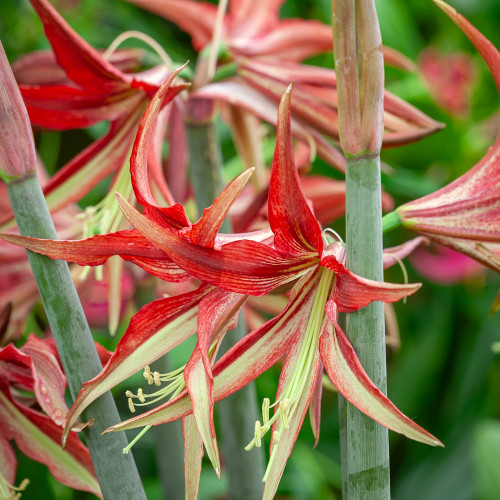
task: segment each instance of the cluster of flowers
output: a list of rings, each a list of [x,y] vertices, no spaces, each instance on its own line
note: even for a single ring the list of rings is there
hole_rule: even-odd
[[[173,70],[167,55],[162,52],[162,64],[140,71],[143,53],[133,50],[97,51],[76,34],[47,0],[30,0],[42,21],[53,50],[26,55],[14,64],[15,85],[5,55],[0,53],[0,111],[11,117],[0,124],[0,131],[12,130],[18,114],[7,112],[25,104],[32,127],[65,130],[110,121],[109,130],[43,184],[45,195],[65,240],[45,240],[4,233],[2,239],[33,251],[83,266],[106,266],[112,331],[116,328],[121,308],[124,260],[177,287],[177,293],[146,305],[133,318],[100,375],[85,384],[69,413],[63,403],[65,380],[52,343],[31,338],[20,350],[10,344],[0,350],[4,374],[0,405],[2,460],[15,464],[8,441],[14,439],[24,453],[49,465],[55,477],[75,488],[99,491],[86,449],[70,430],[78,425],[78,417],[95,399],[142,368],[147,383],[165,386],[152,394],[127,392],[130,409],[170,396],[162,405],[110,428],[110,432],[184,419],[188,493],[196,498],[203,447],[219,475],[220,463],[213,417],[214,403],[236,391],[284,358],[275,404],[264,401],[263,414],[249,447],[260,446],[263,435],[271,431],[271,458],[265,477],[265,498],[272,498],[308,410],[318,440],[323,369],[342,395],[376,421],[411,438],[435,446],[441,442],[401,413],[367,376],[336,318],[339,312],[352,312],[374,301],[394,302],[417,291],[419,284],[400,285],[376,282],[357,276],[345,267],[345,247],[321,227],[343,213],[345,194],[342,182],[299,174],[315,154],[343,172],[344,158],[335,145],[338,141],[335,71],[301,64],[302,59],[332,49],[331,27],[312,21],[278,19],[282,0],[231,0],[228,12],[222,19],[213,5],[187,0],[132,0],[176,23],[190,34],[200,57],[192,85],[183,79],[183,67]],[[388,216],[389,224],[399,224],[500,271],[500,173],[498,140],[482,161],[455,182],[424,198],[403,205]],[[238,152],[250,167],[233,180],[193,224],[181,203],[188,199],[186,123],[202,123],[212,115],[216,102],[231,125]],[[412,142],[437,130],[440,125],[394,95],[384,92],[384,147]],[[37,299],[33,282],[18,278],[26,273],[25,255],[4,244],[0,248],[10,270],[0,295],[13,304],[13,318],[3,342],[18,337],[23,317]],[[218,347],[252,297],[265,296],[279,288],[286,304],[271,320],[261,322],[217,361]],[[33,148],[31,137],[5,135],[0,141],[0,164],[5,180],[21,176],[36,167],[18,161],[22,150]],[[477,30],[446,4],[438,3],[478,48],[500,87],[500,54]],[[186,366],[172,375],[152,372],[148,365],[196,333],[198,341]],[[260,119],[278,127],[270,178],[264,168],[259,151]],[[82,213],[74,204],[110,174],[115,174],[108,194],[97,206]],[[385,253],[387,267],[407,255],[425,239],[421,236]],[[218,232],[228,213],[242,233],[226,234]],[[403,67],[410,65],[402,55],[385,50],[387,62]],[[241,192],[247,194],[246,212],[230,209]],[[3,207],[2,230],[15,226],[8,207]],[[14,484],[15,466],[0,471],[5,484]],[[61,438],[66,444],[64,455],[50,452]],[[163,139],[169,142],[168,166],[162,163]],[[35,394],[29,402],[18,389]],[[253,174],[257,179],[252,187],[246,185]],[[45,413],[32,409],[34,401]]]

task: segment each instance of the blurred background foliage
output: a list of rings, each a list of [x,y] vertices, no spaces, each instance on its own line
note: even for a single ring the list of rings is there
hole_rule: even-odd
[[[500,496],[500,361],[492,345],[500,340],[500,313],[490,317],[489,312],[500,285],[500,278],[491,272],[480,272],[466,281],[452,285],[439,285],[420,275],[408,265],[409,281],[424,281],[424,287],[404,303],[395,304],[402,346],[388,349],[389,367],[389,395],[399,408],[444,442],[445,449],[433,449],[391,433],[392,494],[395,500],[497,500]],[[462,51],[471,58],[477,69],[468,111],[457,117],[437,105],[420,73],[387,68],[387,88],[446,125],[444,130],[413,145],[383,152],[382,159],[387,165],[383,179],[384,187],[399,204],[432,191],[460,175],[480,160],[500,128],[499,99],[488,70],[470,43],[448,18],[429,0],[376,0],[384,44],[399,50],[417,64],[425,48],[434,47],[444,55]],[[174,61],[196,60],[189,37],[173,25],[121,0],[52,0],[56,6],[77,32],[95,47],[107,47],[121,31],[134,29],[145,32],[162,44]],[[283,499],[326,500],[340,498],[341,477],[339,459],[337,403],[336,393],[324,391],[321,437],[316,449],[312,449],[314,440],[308,425],[304,426],[284,473],[278,496]],[[30,51],[48,47],[41,25],[27,0],[1,0],[0,5],[0,38],[11,61]],[[92,131],[37,133],[37,144],[49,171],[53,172],[92,140]],[[19,455],[18,480],[29,477],[32,482],[22,497],[64,500],[92,498],[88,494],[73,491],[51,479],[45,467]],[[495,46],[500,47],[500,3],[496,0],[450,0]],[[154,435],[150,431],[133,449],[150,500],[163,498],[153,448]],[[330,0],[287,0],[282,9],[282,17],[304,17],[330,22]],[[219,482],[207,461],[203,469],[200,492],[200,500],[224,499],[225,479]],[[276,366],[257,380],[259,399],[274,396],[280,368]],[[230,170],[235,161],[229,134],[222,128],[224,158]],[[127,386],[114,389],[125,417],[127,413],[124,391],[140,381],[132,379]],[[37,309],[30,318],[26,331],[40,330],[44,315]],[[412,236],[398,231],[386,235],[385,247],[397,244]],[[112,350],[119,337],[111,340],[106,331],[95,331],[96,338]],[[193,346],[185,346],[175,351],[172,361],[184,362]],[[312,171],[339,177],[329,167],[316,161]],[[388,281],[402,282],[401,270],[394,268],[385,275]],[[315,64],[332,65],[332,54],[313,59]],[[138,303],[150,300],[138,295]]]

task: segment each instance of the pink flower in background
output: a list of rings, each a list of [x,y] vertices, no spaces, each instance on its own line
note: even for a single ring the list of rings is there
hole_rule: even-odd
[[[430,248],[421,247],[417,248],[410,257],[410,261],[414,268],[423,276],[427,279],[436,283],[448,285],[474,278],[484,273],[485,267],[469,257],[449,248],[434,243]]]
[[[469,111],[471,94],[474,83],[476,79],[476,69],[473,59],[464,53],[455,53],[447,55],[441,54],[434,48],[428,48],[421,53],[419,60],[420,72],[437,104],[452,114],[459,116],[466,115]]]

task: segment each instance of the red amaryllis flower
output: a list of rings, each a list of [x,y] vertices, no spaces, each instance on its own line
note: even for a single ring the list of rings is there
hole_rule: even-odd
[[[125,71],[136,64],[138,52],[124,52],[108,60],[78,35],[65,21],[47,0],[30,0],[43,23],[46,35],[52,47],[53,56],[61,69],[48,79],[45,69],[53,70],[54,60],[50,55],[37,53],[30,58],[26,55],[17,66],[17,73],[20,90],[25,102],[32,125],[46,128],[63,130],[86,127],[102,121],[112,121],[108,133],[94,142],[58,172],[45,188],[49,208],[56,209],[69,202],[78,200],[106,176],[123,170],[128,171],[128,159],[140,118],[148,102],[168,75],[168,69],[164,64],[140,73],[129,73]],[[171,101],[187,84],[171,85],[165,104]],[[159,181],[158,187],[170,202],[170,194],[164,182]],[[162,178],[157,172],[153,174],[155,181]],[[117,173],[115,184],[119,181]]]
[[[278,137],[270,188],[269,217],[274,237],[273,246],[260,241],[267,234],[216,235],[230,205],[249,177],[248,170],[232,182],[196,224],[190,225],[180,205],[162,209],[155,202],[147,182],[147,154],[156,119],[166,90],[166,85],[152,101],[142,120],[132,157],[132,178],[137,198],[144,207],[144,216],[120,199],[125,214],[150,243],[151,256],[164,253],[154,272],[170,259],[186,272],[209,283],[183,295],[158,300],[145,307],[135,316],[114,355],[99,376],[85,385],[68,417],[68,426],[72,425],[83,409],[105,391],[197,331],[198,343],[183,373],[174,378],[174,384],[149,396],[142,391],[128,394],[133,408],[166,394],[179,394],[171,402],[112,429],[143,426],[186,417],[187,439],[196,441],[199,432],[215,468],[220,469],[212,414],[214,402],[236,391],[288,353],[277,398],[279,405],[272,421],[264,414],[264,426],[274,425],[273,456],[267,483],[267,496],[273,494],[317,385],[321,364],[342,393],[362,410],[388,427],[429,444],[440,444],[437,440],[401,413],[369,380],[345,336],[336,323],[337,310],[353,311],[375,300],[392,302],[417,290],[420,285],[395,285],[370,281],[352,274],[342,265],[344,250],[340,243],[324,244],[321,230],[302,193],[293,160],[290,130],[290,94],[286,93],[281,107]],[[123,255],[134,253],[134,259],[144,265],[148,247],[134,230],[113,235],[103,235],[81,242],[53,242],[3,235],[5,239],[52,256],[87,263],[105,260],[111,252]],[[217,347],[226,330],[231,327],[247,295],[264,295],[278,286],[295,281],[288,304],[281,314],[252,332],[212,367]],[[146,369],[145,376],[149,382],[161,384],[162,377]],[[198,463],[198,447],[187,446],[196,456],[188,464]],[[92,256],[81,251],[83,247],[94,250]],[[196,429],[189,416],[192,412],[196,416]],[[139,258],[140,244],[144,252]],[[260,430],[255,439],[260,442]]]
[[[64,400],[66,379],[56,355],[55,349],[50,342],[43,341],[31,335],[22,348],[18,349],[11,344],[0,349],[0,460],[2,467],[0,474],[0,498],[16,498],[14,484],[16,473],[16,457],[9,441],[14,441],[21,452],[32,459],[45,464],[56,479],[73,488],[91,492],[101,498],[101,493],[88,450],[74,433],[70,433],[65,450],[61,450],[60,443],[67,406]]]
[[[129,328],[135,330],[121,346],[100,375],[85,385],[68,417],[69,426],[87,405],[111,386],[143,356],[158,342],[159,335],[150,336],[152,323],[162,322],[162,337],[172,326],[195,316],[198,306],[198,344],[185,369],[184,376],[186,387],[176,398],[154,410],[116,426],[112,430],[158,424],[194,413],[199,431],[214,465],[219,467],[212,416],[213,403],[237,390],[286,355],[286,359],[278,391],[275,415],[271,418],[265,411],[262,425],[256,434],[255,443],[260,443],[261,435],[273,426],[271,463],[266,476],[266,498],[273,495],[294,442],[317,386],[317,380],[322,364],[340,392],[363,411],[385,425],[412,438],[434,445],[439,444],[437,440],[398,411],[367,377],[346,337],[337,325],[337,311],[354,311],[376,299],[391,302],[416,291],[420,285],[394,285],[370,281],[352,274],[343,266],[344,247],[338,242],[325,245],[320,227],[301,192],[297,172],[293,163],[290,130],[290,96],[288,92],[282,102],[278,132],[278,145],[273,163],[269,203],[269,217],[274,236],[273,246],[243,239],[216,246],[214,237],[224,214],[216,213],[224,194],[204,214],[204,224],[178,231],[164,217],[166,213],[148,201],[144,173],[148,140],[160,103],[153,99],[140,130],[133,157],[136,173],[133,177],[138,197],[145,206],[145,215],[140,214],[121,199],[122,208],[133,225],[191,275],[218,287],[212,290],[203,286],[188,296],[165,299],[176,305],[175,316],[152,314],[157,304],[140,314],[147,327],[146,343],[142,343],[138,334],[138,322]],[[296,280],[287,307],[280,315],[248,335],[217,362],[212,369],[211,362],[222,333],[233,320],[246,295],[264,295],[280,285]],[[146,396],[142,393],[128,396],[144,401]]]
[[[410,229],[423,235],[443,245],[458,251],[499,272],[500,266],[500,134],[495,143],[482,160],[466,173],[450,184],[435,192],[417,200],[404,204],[393,213],[387,215],[386,223],[390,226],[392,219]],[[445,11],[467,36],[479,51],[489,68],[500,92],[500,54],[490,42],[462,16],[444,2],[436,1],[437,5]]]
[[[189,97],[196,100],[193,107],[200,108],[202,100],[223,101],[228,109],[224,116],[234,118],[235,108],[252,114],[274,126],[277,122],[277,114],[280,98],[291,81],[296,81],[297,88],[294,101],[292,129],[293,136],[313,147],[313,156],[317,155],[340,170],[344,171],[344,157],[327,139],[338,141],[335,71],[298,63],[302,60],[316,54],[331,50],[333,41],[331,27],[317,21],[308,21],[297,19],[279,19],[279,10],[284,1],[262,1],[232,0],[222,22],[221,42],[225,49],[225,58],[221,57],[221,70],[216,83],[210,83],[207,78]],[[201,50],[211,42],[215,28],[217,7],[209,3],[186,0],[128,0],[174,22],[191,35],[196,49]],[[389,146],[415,141],[439,129],[441,125],[389,93],[386,93],[385,121],[387,130],[384,145]],[[245,150],[242,143],[251,141],[252,130],[245,130],[245,121],[238,117],[237,125],[232,124],[236,145],[241,156],[246,159]],[[407,68],[412,65],[395,51],[385,51],[386,62]],[[194,115],[190,120],[198,119]]]

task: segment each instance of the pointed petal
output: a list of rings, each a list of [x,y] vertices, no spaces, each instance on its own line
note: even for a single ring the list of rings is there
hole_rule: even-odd
[[[202,284],[197,290],[177,296],[157,300],[143,307],[132,319],[125,333],[119,343],[113,355],[99,375],[84,385],[67,416],[65,432],[65,437],[82,411],[98,397],[119,383],[151,363],[196,332],[196,320],[198,312],[198,305],[201,299],[213,288]]]
[[[199,432],[193,415],[189,415],[182,419],[182,425],[184,440],[184,452],[185,500],[197,500],[198,495],[203,453],[203,441]]]
[[[320,337],[320,351],[323,364],[330,379],[344,397],[361,411],[381,424],[412,439],[433,446],[442,446],[442,443],[399,411],[395,406],[373,383],[369,378],[360,363],[354,350],[343,332],[338,325],[327,322],[324,330]]]
[[[59,63],[74,82],[85,88],[91,89],[98,93],[105,93],[111,89],[125,88],[129,87],[123,74],[105,59],[73,30],[47,0],[30,0],[34,8],[37,12],[44,26],[46,35],[50,42]]]
[[[421,245],[427,246],[429,244],[429,240],[425,237],[419,236],[410,240],[409,240],[402,244],[395,247],[384,249],[383,254],[383,263],[384,269],[388,269],[412,253],[415,249]]]
[[[194,277],[220,287],[240,293],[252,295],[264,295],[278,286],[299,277],[310,269],[317,261],[316,255],[310,254],[300,258],[286,258],[270,247],[264,244],[249,240],[236,241],[222,246],[220,250],[195,245],[176,232],[167,227],[160,227],[131,207],[125,199],[117,194],[118,201],[123,212],[132,225],[157,247],[164,251],[183,269]]]
[[[335,257],[330,255],[323,258],[320,264],[335,271],[336,275],[337,283],[334,291],[326,306],[326,310],[330,317],[334,317],[332,311],[332,307],[338,306],[339,312],[351,312],[367,305],[374,301],[394,302],[414,293],[421,287],[421,284],[396,284],[373,281],[356,275],[339,263]]]
[[[318,443],[320,435],[321,411],[321,405],[323,384],[322,382],[323,366],[321,362],[320,363],[318,376],[316,382],[316,386],[313,393],[309,408],[310,423],[315,440],[314,447],[316,447]]]
[[[130,160],[130,168],[132,183],[136,197],[139,203],[145,207],[145,213],[156,220],[161,223],[164,219],[167,224],[172,224],[179,227],[191,226],[189,220],[183,209],[180,205],[164,208],[158,206],[149,186],[148,167],[148,160],[151,143],[154,137],[155,127],[159,114],[163,107],[171,98],[170,88],[173,81],[178,74],[186,65],[187,63],[175,71],[168,77],[154,96],[149,104],[140,121]]]
[[[21,351],[31,357],[33,364],[34,390],[36,397],[38,403],[51,419],[58,425],[62,427],[64,424],[64,418],[68,410],[65,400],[66,378],[56,358],[52,353],[52,349],[42,340],[31,334],[26,342],[21,349]]]
[[[285,467],[301,428],[315,390],[317,379],[321,380],[320,371],[320,358],[318,349],[315,347],[314,358],[311,364],[311,368],[308,373],[304,375],[306,379],[303,383],[304,387],[294,411],[288,418],[288,428],[283,430],[277,443],[274,438],[274,432],[271,440],[269,474],[265,482],[265,486],[263,500],[272,500],[275,496],[279,483]],[[296,370],[299,359],[297,355],[299,350],[298,341],[285,361],[281,375],[278,389],[277,398],[278,399],[290,380]],[[273,423],[273,431],[277,431],[283,419],[279,418]]]
[[[125,260],[133,262],[151,274],[167,281],[173,282],[184,281],[191,277],[178,267],[165,253],[154,246],[137,231],[125,230],[105,235],[97,235],[84,240],[47,240],[4,233],[0,234],[0,238],[8,242],[47,256],[53,259],[63,259],[69,262],[74,262],[82,266],[96,266],[104,264],[111,256],[119,255]]]
[[[301,255],[305,253],[314,252],[321,254],[323,247],[321,229],[306,201],[301,189],[297,170],[294,163],[291,130],[291,86],[285,93],[280,104],[278,117],[277,140],[273,161],[269,193],[269,218],[271,227],[275,235],[275,247],[291,256]]]
[[[220,464],[213,417],[213,380],[211,363],[209,357],[210,346],[215,342],[221,340],[228,328],[233,327],[242,306],[246,299],[245,296],[217,288],[204,297],[200,303],[198,317],[198,341],[191,357],[186,366],[185,373],[186,387],[191,398],[195,419],[209,457],[218,476],[220,477]]]
[[[70,438],[67,449],[63,450],[59,444],[62,428],[58,426],[48,417],[31,409],[17,404],[0,390],[0,419],[3,429],[8,432],[22,453],[33,459],[46,465],[53,476],[61,482],[73,488],[91,492],[102,498],[98,482],[95,475],[88,450],[73,432]]]
[[[213,248],[215,243],[217,234],[232,204],[245,186],[248,180],[254,171],[254,167],[245,171],[234,179],[224,190],[218,198],[214,200],[213,204],[209,207],[203,210],[203,216],[187,231],[184,234],[190,238],[193,243],[203,246]]]

